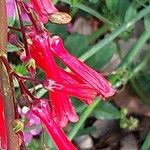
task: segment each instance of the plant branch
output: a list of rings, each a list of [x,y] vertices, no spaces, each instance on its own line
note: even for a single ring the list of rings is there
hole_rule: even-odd
[[[2,95],[4,107],[4,114],[6,127],[7,139],[8,143],[7,144],[7,149],[10,150],[18,150],[20,149],[19,142],[17,135],[14,132],[12,127],[12,123],[15,118],[15,111],[14,109],[15,105],[14,100],[15,102],[14,95],[14,90],[12,80],[9,76],[9,75],[5,66],[5,65],[1,59],[0,60],[0,90],[2,91]],[[7,24],[6,7],[6,2],[5,0],[1,0],[0,3],[0,24],[0,56],[2,56],[6,58],[7,60],[7,49],[6,51],[7,43]]]

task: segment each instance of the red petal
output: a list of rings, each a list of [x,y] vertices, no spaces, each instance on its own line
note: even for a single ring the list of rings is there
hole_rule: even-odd
[[[78,117],[75,111],[73,106],[72,105],[70,100],[67,96],[62,93],[58,91],[54,91],[56,92],[51,92],[49,93],[50,95],[52,110],[53,117],[54,117],[57,122],[61,127],[65,127],[67,125],[68,121],[68,119],[73,122],[77,122],[78,121]]]
[[[62,83],[66,84],[71,83],[69,84],[74,84],[83,83],[83,81],[79,79],[79,78],[72,74],[60,68],[58,68],[58,72],[60,77],[62,81]]]
[[[65,49],[63,45],[63,43],[62,39],[58,36],[54,36],[51,40],[51,49],[56,56],[61,59],[64,63],[73,73],[77,75],[81,78],[83,79],[83,81],[91,85],[102,97],[107,98],[115,94],[115,90],[111,87],[111,85],[102,75],[98,73],[94,70],[89,67],[84,63],[79,60],[75,57],[69,54]]]
[[[32,4],[33,8],[37,13],[39,17],[40,21],[43,21],[41,22],[45,23],[49,20],[48,19],[49,14],[53,13],[58,12],[58,11],[53,4],[51,0],[30,0],[31,4]]]
[[[64,92],[68,95],[76,97],[80,99],[87,104],[91,104],[94,99],[95,99],[97,94],[94,89],[93,89],[87,85],[85,84],[66,84],[62,85],[65,87],[62,89],[62,92]]]
[[[51,111],[49,107],[48,102],[45,100],[41,99],[39,100],[35,100],[33,104],[31,109],[34,114],[41,119],[42,124],[45,126],[49,134],[52,138],[59,150],[76,150],[76,149],[73,145],[68,139],[61,128],[59,128],[58,124],[54,121],[52,115],[51,116]]]

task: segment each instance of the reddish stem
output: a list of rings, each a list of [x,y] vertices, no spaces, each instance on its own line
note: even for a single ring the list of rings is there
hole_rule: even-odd
[[[17,8],[19,18],[21,30],[24,43],[24,45],[26,53],[26,58],[28,61],[31,57],[30,58],[30,53],[28,49],[28,45],[25,33],[25,28],[23,22],[23,20],[21,16],[21,13],[18,0],[15,0]]]

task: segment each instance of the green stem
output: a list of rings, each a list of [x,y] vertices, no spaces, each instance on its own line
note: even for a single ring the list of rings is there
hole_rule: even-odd
[[[80,118],[80,119],[72,129],[68,135],[69,139],[72,140],[76,135],[78,131],[81,127],[85,121],[89,116],[95,108],[99,103],[100,102],[100,98],[97,98],[90,106],[85,109]]]
[[[150,102],[148,98],[147,100],[147,97],[143,94],[142,90],[139,86],[135,79],[133,77],[130,81],[132,86],[134,90],[140,98],[142,102],[143,101],[146,105],[147,103],[150,107]]]
[[[92,43],[93,42],[106,32],[110,29],[109,28],[107,25],[102,25],[104,26],[99,27],[99,29],[94,32],[90,35],[88,37],[88,43]]]
[[[149,131],[142,146],[140,149],[141,150],[149,150],[150,146],[150,131]]]
[[[146,54],[145,55],[145,56],[141,61],[134,69],[132,73],[132,76],[134,76],[141,70],[142,70],[150,58],[150,49],[148,49]]]
[[[150,37],[150,30],[148,31],[144,31],[140,37],[136,42],[131,49],[123,59],[120,65],[121,66],[126,66],[124,65],[129,66],[132,62],[134,57],[135,58],[137,56],[143,45]]]
[[[129,21],[124,23],[119,27],[112,32],[109,36],[99,42],[95,45],[89,50],[80,57],[80,60],[81,58],[84,62],[85,61],[95,54],[102,48],[106,46],[106,45],[112,41],[123,32],[127,30],[130,27],[136,22],[145,16],[149,13],[150,13],[150,6],[146,7],[148,8],[145,8],[142,10]]]

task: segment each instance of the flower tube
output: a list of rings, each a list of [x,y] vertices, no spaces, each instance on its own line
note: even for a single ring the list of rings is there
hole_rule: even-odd
[[[58,82],[61,83],[62,81],[59,75],[59,70],[51,53],[50,49],[49,40],[50,40],[49,33],[46,31],[41,34],[37,34],[32,28],[28,35],[28,40],[30,44],[29,47],[30,52],[31,56],[35,61],[37,66],[41,68],[45,73],[47,78],[49,78]],[[73,122],[76,122],[78,119],[78,117],[74,109],[68,96],[59,91],[54,91],[56,92],[50,92],[50,101],[52,108],[52,112],[53,116],[58,123],[62,127],[66,126],[68,119]]]
[[[76,150],[76,149],[73,145],[68,139],[61,128],[58,125],[54,120],[52,116],[50,108],[48,103],[47,100],[43,99],[36,99],[33,103],[31,109],[31,110],[33,113],[35,115],[40,118],[41,121],[43,125],[46,129],[49,134],[58,148],[60,150]]]
[[[46,23],[48,20],[48,16],[51,14],[58,12],[58,11],[55,7],[51,0],[30,0],[30,1],[32,5],[33,10],[37,13],[39,18],[42,23]]]
[[[85,63],[80,61],[80,60],[68,53],[66,49],[64,48],[62,39],[58,36],[55,36],[51,38],[51,50],[69,69],[76,75],[86,83],[92,86],[98,93],[101,97],[105,99],[106,98],[113,96],[115,94],[115,90],[111,87],[111,85],[102,75],[98,73],[94,70],[86,65]]]

